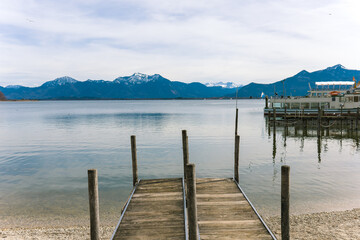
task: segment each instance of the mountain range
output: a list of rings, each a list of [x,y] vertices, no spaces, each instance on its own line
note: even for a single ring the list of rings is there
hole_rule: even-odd
[[[190,83],[186,83],[175,81],[171,81],[158,74],[148,75],[140,73],[136,73],[130,76],[119,77],[112,81],[96,80],[79,81],[69,77],[62,77],[45,83],[38,87],[27,87],[16,85],[12,85],[5,87],[0,87],[0,91],[10,100],[25,99],[37,99],[42,100],[49,99],[163,99],[186,98],[232,98],[236,96],[236,86],[238,90],[237,96],[241,98],[259,98],[262,94],[270,96],[276,95],[299,96],[305,96],[310,87],[315,88],[315,82],[326,81],[352,81],[353,77],[358,81],[360,78],[360,71],[347,69],[343,66],[338,64],[322,70],[311,72],[304,70],[291,77],[269,84],[251,83],[244,86],[238,86],[231,82],[223,83],[224,82],[202,84],[197,82]]]
[[[259,98],[262,94],[270,96],[276,95],[297,96],[306,96],[310,86],[311,88],[315,88],[315,82],[328,81],[352,81],[354,76],[357,82],[360,80],[360,71],[347,69],[343,66],[340,63],[331,67],[321,70],[310,72],[303,70],[291,77],[269,84],[251,83],[247,85],[242,87],[238,92],[238,97],[250,97]],[[228,95],[228,97],[235,97],[235,93]]]
[[[196,98],[216,98],[228,95],[236,91],[232,88],[225,88],[218,86],[208,87],[200,83],[186,83],[169,80],[158,74],[150,75],[140,73],[136,73],[130,76],[120,77],[112,81],[98,80],[79,81],[67,76],[56,79],[45,83],[38,87],[31,88],[17,85],[13,85],[5,87],[0,87],[0,92],[3,92],[7,99],[39,99],[43,100],[48,99],[151,99]]]

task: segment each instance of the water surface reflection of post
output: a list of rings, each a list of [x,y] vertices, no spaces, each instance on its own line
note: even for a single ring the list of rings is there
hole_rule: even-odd
[[[273,139],[273,150],[272,155],[273,159],[273,163],[275,163],[276,153],[276,131],[274,126]]]
[[[318,159],[318,163],[321,163],[321,136],[318,136],[317,139],[317,147]]]

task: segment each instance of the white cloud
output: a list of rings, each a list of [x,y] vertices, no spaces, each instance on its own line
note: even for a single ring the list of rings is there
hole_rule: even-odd
[[[168,1],[157,0],[153,1],[140,0],[132,1],[49,1],[1,0],[0,8],[0,85],[17,84],[33,86],[63,75],[68,75],[83,81],[89,78],[111,80],[120,75],[128,75],[134,72],[159,73],[172,80],[188,82],[233,81],[243,84],[253,81],[264,82],[273,82],[295,74],[302,69],[312,71],[340,63],[349,68],[358,68],[359,61],[356,55],[359,49],[358,39],[360,35],[356,30],[360,24],[359,12],[360,6],[356,1],[229,1]]]

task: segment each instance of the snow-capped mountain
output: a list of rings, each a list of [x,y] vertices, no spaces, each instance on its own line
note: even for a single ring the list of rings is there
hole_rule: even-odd
[[[234,82],[225,82],[227,83],[221,82],[218,82],[214,83],[207,83],[203,84],[206,85],[208,87],[220,87],[218,86],[225,88],[233,88],[240,87],[243,85],[232,83]]]
[[[117,78],[112,82],[117,83],[123,83],[127,85],[132,84],[142,84],[147,82],[154,81],[160,78],[161,77],[159,74],[149,75],[141,73],[134,73],[134,74],[130,76],[120,77]]]
[[[13,89],[18,89],[24,86],[18,85],[9,85],[4,88]]]
[[[326,68],[325,70],[333,70],[346,69],[343,65],[339,64],[338,64],[336,65],[335,65],[331,67]]]
[[[58,78],[52,81],[49,81],[43,84],[42,86],[48,86],[46,87],[55,86],[61,86],[67,84],[72,84],[78,82],[80,81],[78,81],[73,78],[67,76],[63,76],[65,77]]]

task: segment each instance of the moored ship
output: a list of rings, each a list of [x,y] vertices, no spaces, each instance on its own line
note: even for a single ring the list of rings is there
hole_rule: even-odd
[[[318,115],[319,111],[321,111],[323,116],[338,116],[359,115],[360,101],[360,81],[357,83],[353,78],[353,82],[349,81],[321,82],[315,82],[315,89],[310,89],[308,95],[303,97],[295,97],[291,96],[287,97],[283,96],[279,97],[271,97],[270,99],[266,98],[266,105],[264,110],[264,114],[267,115],[271,114],[276,111],[277,116],[285,115],[294,116],[305,116]]]

